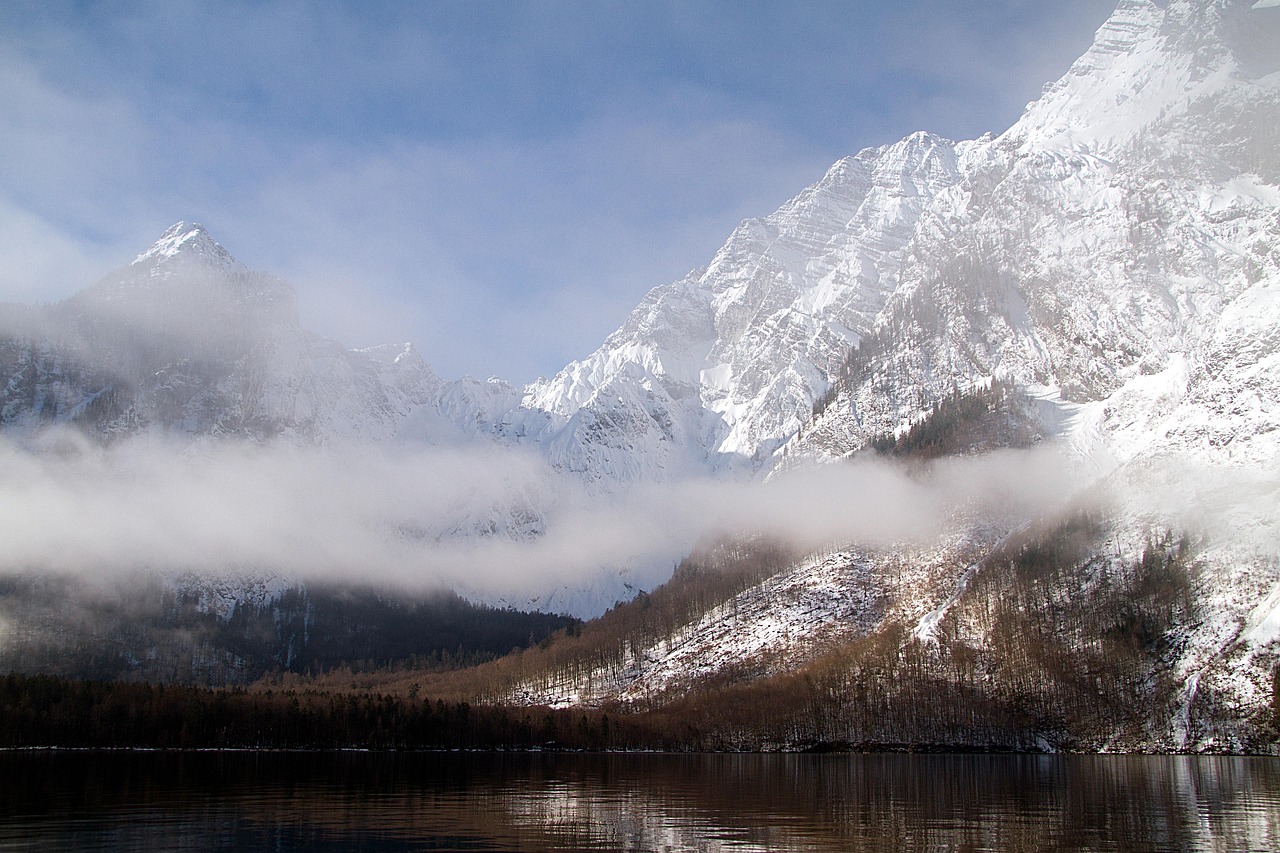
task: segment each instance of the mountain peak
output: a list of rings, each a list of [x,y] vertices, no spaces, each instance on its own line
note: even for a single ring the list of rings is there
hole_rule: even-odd
[[[197,262],[201,265],[223,269],[240,267],[239,263],[223,246],[216,242],[200,224],[183,221],[179,221],[166,230],[162,236],[147,250],[136,257],[131,265],[155,265],[174,261]]]

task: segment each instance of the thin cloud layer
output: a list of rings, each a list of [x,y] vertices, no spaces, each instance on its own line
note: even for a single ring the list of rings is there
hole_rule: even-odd
[[[0,439],[0,572],[69,573],[109,581],[139,572],[272,575],[419,590],[449,587],[486,598],[533,600],[563,589],[589,589],[623,569],[646,587],[664,580],[672,565],[701,542],[737,535],[763,535],[803,550],[856,546],[875,548],[927,544],[965,524],[1011,526],[1070,507],[1120,504],[1135,523],[1206,537],[1217,546],[1246,547],[1265,554],[1280,551],[1280,474],[1203,466],[1169,455],[1129,466],[1101,485],[1055,447],[938,460],[921,469],[871,458],[786,472],[761,483],[698,479],[637,485],[608,497],[589,493],[576,478],[553,471],[539,455],[514,449],[351,445],[317,447],[206,440],[186,446],[144,436],[104,448],[71,431],[51,431],[26,448]]]
[[[565,586],[588,585],[606,572],[624,567],[670,565],[702,539],[758,532],[806,549],[851,542],[874,546],[930,539],[950,523],[958,508],[988,516],[1047,510],[1072,490],[1063,461],[1052,452],[999,454],[938,464],[925,477],[873,460],[781,475],[766,483],[727,483],[699,480],[638,486],[608,499],[589,496],[573,478],[552,472],[540,458],[520,451],[358,446],[305,448],[210,441],[186,449],[161,440],[136,439],[103,449],[69,432],[50,434],[32,449],[0,442],[0,540],[6,542],[0,570],[47,571],[103,577],[144,570],[206,573],[257,572],[414,588],[452,586],[493,595],[535,595]]]

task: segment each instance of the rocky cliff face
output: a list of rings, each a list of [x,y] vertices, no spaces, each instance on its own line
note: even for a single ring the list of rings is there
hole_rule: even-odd
[[[546,418],[533,433],[550,444],[555,464],[599,481],[660,479],[693,469],[743,475],[773,469],[781,457],[825,459],[849,453],[873,433],[903,429],[947,393],[999,375],[1071,404],[1104,400],[1133,379],[1187,366],[1190,386],[1211,381],[1201,368],[1236,361],[1220,347],[1266,335],[1253,319],[1238,328],[1245,304],[1261,307],[1276,269],[1280,43],[1276,10],[1242,2],[1134,2],[1122,3],[1084,56],[1002,136],[957,143],[921,133],[838,162],[820,181],[767,217],[742,223],[706,268],[653,291],[597,352],[527,389],[515,420],[534,410]],[[843,359],[870,333],[880,354],[862,364],[866,376],[840,380]],[[826,394],[841,397],[811,424],[812,405]]]

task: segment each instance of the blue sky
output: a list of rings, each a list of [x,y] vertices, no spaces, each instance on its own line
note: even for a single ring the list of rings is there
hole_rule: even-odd
[[[59,300],[128,261],[177,219],[197,220],[245,264],[283,276],[296,285],[309,326],[354,346],[411,339],[444,377],[497,375],[524,383],[594,349],[648,290],[705,263],[740,219],[765,214],[815,180],[838,158],[924,129],[959,139],[1002,130],[1086,48],[1114,0],[1036,0],[784,2],[217,2],[97,3],[8,0],[0,5],[0,285],[0,300],[40,302]]]

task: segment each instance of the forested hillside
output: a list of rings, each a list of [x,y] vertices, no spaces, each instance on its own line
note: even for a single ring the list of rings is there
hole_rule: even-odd
[[[144,574],[110,587],[73,577],[26,574],[0,577],[0,618],[5,626],[5,641],[0,647],[0,670],[76,677],[212,686],[246,685],[271,673],[319,674],[336,667],[365,671],[411,668],[431,670],[473,665],[541,641],[553,631],[579,623],[569,617],[472,604],[449,590],[415,595],[401,591],[349,585],[246,585],[256,596],[233,588],[234,578],[221,587],[201,582],[186,583]]]

